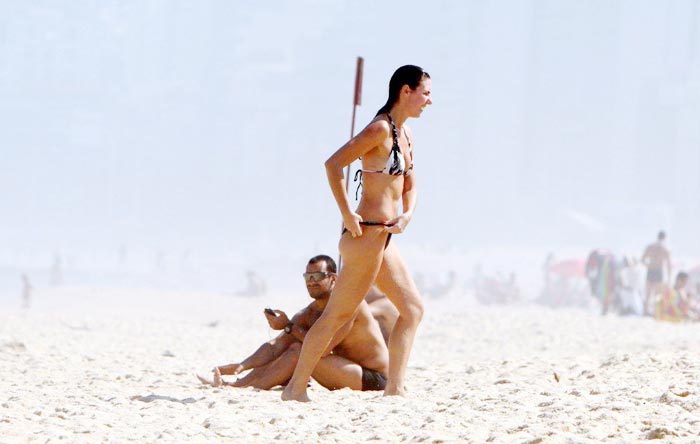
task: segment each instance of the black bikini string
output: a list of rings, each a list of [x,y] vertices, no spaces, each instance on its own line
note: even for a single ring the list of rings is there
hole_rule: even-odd
[[[355,196],[357,202],[359,192],[363,185],[362,182],[362,178],[363,174],[361,169],[360,169],[356,171],[354,178],[354,182],[357,182],[359,179],[359,183],[356,190]]]

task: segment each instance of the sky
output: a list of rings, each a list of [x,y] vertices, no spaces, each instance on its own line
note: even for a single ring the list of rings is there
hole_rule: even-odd
[[[432,75],[434,104],[412,122],[419,206],[401,244],[409,248],[467,252],[485,248],[602,248],[639,254],[661,228],[667,231],[672,252],[700,257],[700,1],[601,0],[419,1],[169,1],[8,0],[0,2],[0,260],[5,263],[60,254],[96,258],[127,250],[133,256],[158,251],[226,258],[238,262],[336,251],[341,219],[326,180],[323,162],[350,137],[356,57],[364,57],[362,104],[357,110],[356,127],[361,130],[385,101],[391,72],[403,64],[418,64]]]

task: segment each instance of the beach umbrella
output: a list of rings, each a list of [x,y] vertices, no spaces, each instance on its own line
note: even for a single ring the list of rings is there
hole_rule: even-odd
[[[569,260],[564,260],[553,263],[549,268],[550,272],[566,278],[577,277],[585,277],[585,270],[586,262],[581,259],[567,259]]]

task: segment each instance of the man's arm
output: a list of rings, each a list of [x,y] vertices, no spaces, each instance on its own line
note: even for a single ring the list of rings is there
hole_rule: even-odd
[[[340,328],[333,337],[331,341],[325,351],[323,352],[322,357],[324,357],[328,355],[345,339],[355,323],[356,317],[354,317]]]
[[[222,370],[222,374],[236,374],[243,371],[259,367],[269,363],[281,355],[296,340],[283,333],[271,340],[262,344],[255,352],[243,360],[238,366],[236,373],[225,373]]]

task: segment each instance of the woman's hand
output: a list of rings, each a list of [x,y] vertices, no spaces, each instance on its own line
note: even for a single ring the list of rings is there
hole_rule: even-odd
[[[362,229],[360,224],[363,220],[361,216],[354,212],[350,212],[347,214],[343,215],[343,223],[345,228],[350,231],[353,237],[357,237],[362,235]]]
[[[405,213],[387,222],[387,227],[386,225],[385,231],[394,234],[399,234],[403,232],[407,226],[410,221],[410,216]]]
[[[276,317],[266,312],[264,314],[271,328],[275,330],[282,330],[286,325],[289,321],[288,317],[283,311],[279,310],[274,310]]]

